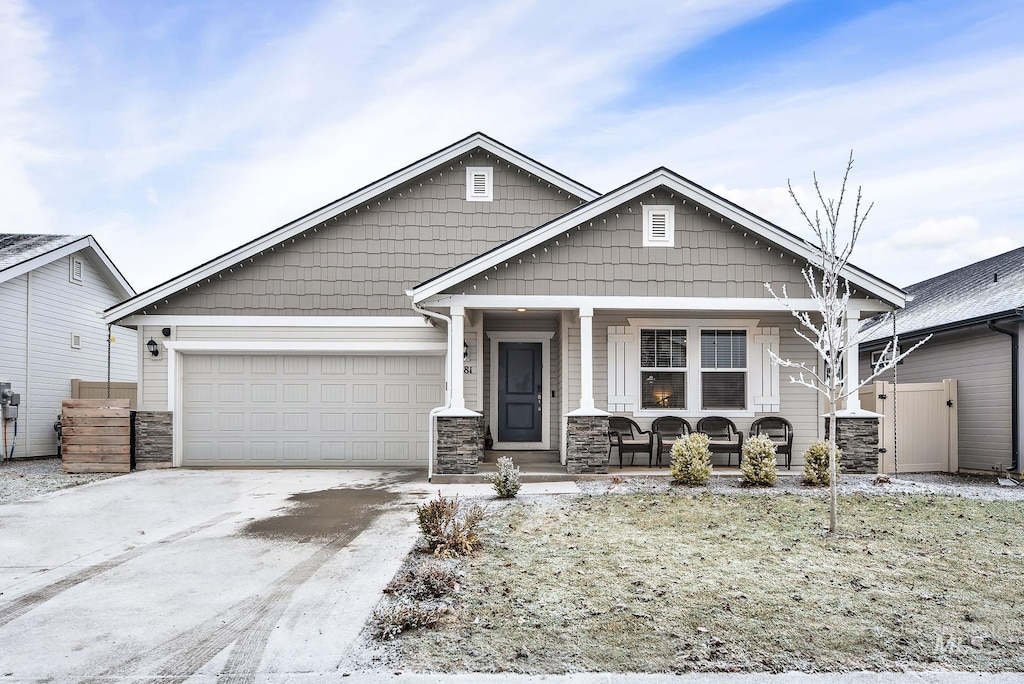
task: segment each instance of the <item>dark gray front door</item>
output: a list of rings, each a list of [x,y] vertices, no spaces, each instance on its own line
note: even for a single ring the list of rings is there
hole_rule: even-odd
[[[498,342],[498,441],[517,442],[540,442],[542,438],[542,343],[512,343]]]

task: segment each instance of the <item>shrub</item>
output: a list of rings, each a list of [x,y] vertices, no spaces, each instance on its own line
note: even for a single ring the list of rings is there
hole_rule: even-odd
[[[418,601],[443,598],[456,589],[461,574],[452,561],[434,560],[424,560],[407,567],[394,577],[385,588],[384,592],[390,594]]]
[[[451,609],[445,605],[413,603],[388,603],[375,608],[371,618],[375,635],[378,639],[385,640],[393,639],[404,631],[432,627],[438,624]]]
[[[686,485],[695,485],[706,484],[712,472],[711,453],[709,448],[710,438],[702,433],[692,433],[680,438],[673,444],[671,451],[672,460],[670,469],[673,480],[678,483]]]
[[[514,498],[517,494],[521,486],[520,475],[520,469],[514,465],[512,458],[507,456],[502,456],[497,459],[497,470],[496,474],[487,476],[486,481],[492,484],[499,498]]]
[[[830,446],[828,442],[822,441],[813,441],[804,453],[805,463],[803,477],[804,483],[810,485],[829,485],[831,481],[829,471],[829,454]],[[837,483],[840,470],[841,450],[836,448],[836,457]]]
[[[474,554],[481,545],[477,529],[487,513],[479,503],[468,506],[464,511],[457,497],[449,499],[442,496],[439,491],[438,498],[417,507],[417,518],[419,527],[426,538],[428,548],[438,557],[447,558]]]
[[[745,441],[742,450],[743,457],[741,467],[744,484],[756,486],[772,486],[777,480],[776,459],[776,445],[766,435],[758,435]]]

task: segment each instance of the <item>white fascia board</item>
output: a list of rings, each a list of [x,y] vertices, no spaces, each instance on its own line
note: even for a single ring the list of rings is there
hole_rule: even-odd
[[[334,327],[345,328],[354,327],[377,328],[429,328],[433,326],[421,316],[242,316],[162,315],[158,314],[146,315],[131,315],[121,320],[120,325],[186,327]]]
[[[327,354],[331,353],[352,354],[377,354],[400,353],[441,354],[447,352],[447,342],[437,342],[392,340],[374,341],[291,341],[275,340],[241,341],[220,340],[210,341],[164,342],[164,348],[177,353],[308,353]]]
[[[475,134],[380,180],[284,226],[178,277],[111,308],[105,317],[106,322],[113,322],[138,311],[185,288],[296,236],[313,229],[337,215],[359,206],[377,196],[410,181],[436,167],[449,162],[478,147],[513,162],[528,172],[588,201],[597,196],[594,191],[555,173],[545,167],[481,134]]]
[[[418,303],[487,270],[509,261],[565,232],[575,229],[611,210],[622,203],[662,186],[672,189],[691,201],[701,204],[722,217],[722,224],[726,222],[746,228],[806,261],[813,261],[817,252],[811,245],[744,211],[709,192],[663,169],[659,169],[546,225],[511,241],[489,253],[412,290],[414,303]],[[888,301],[903,307],[906,295],[902,290],[874,278],[847,268],[842,275],[849,281]]]
[[[106,273],[109,282],[122,290],[120,294],[123,297],[132,297],[136,294],[134,289],[121,273],[96,240],[91,235],[88,236],[89,246],[96,257],[99,261],[102,268]]]
[[[735,311],[790,312],[788,308],[772,297],[754,298],[673,297],[608,296],[481,295],[438,295],[423,303],[424,306],[441,307],[461,306],[467,309],[512,310],[523,308],[530,310],[645,310],[686,311]],[[800,311],[814,311],[818,309],[817,303],[811,298],[789,299],[791,306]]]

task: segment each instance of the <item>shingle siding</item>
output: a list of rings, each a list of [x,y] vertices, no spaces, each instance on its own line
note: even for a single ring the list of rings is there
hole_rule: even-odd
[[[938,334],[907,357],[898,368],[898,383],[940,382],[945,379],[957,379],[958,411],[959,468],[986,471],[1009,467],[1011,458],[1012,429],[1011,416],[1011,353],[1009,337],[980,327],[968,330]],[[860,372],[863,379],[870,374],[870,353],[866,351],[861,355]],[[876,379],[892,381],[891,371]]]
[[[405,291],[579,205],[581,200],[478,151],[426,174],[331,221],[327,225],[287,243],[175,295],[166,302],[146,308],[146,313],[189,315],[401,315],[409,312],[410,306]],[[466,165],[494,167],[494,202],[466,202]]]
[[[754,236],[744,234],[744,230],[696,208],[663,191],[645,195],[642,202],[675,206],[675,247],[643,247],[643,206],[640,200],[634,200],[564,233],[497,268],[448,289],[448,293],[484,295],[518,295],[533,294],[601,296],[609,295],[695,297],[770,297],[763,283],[770,282],[780,294],[784,284],[792,297],[806,297],[806,284],[801,273],[803,263],[760,240],[756,245]]]

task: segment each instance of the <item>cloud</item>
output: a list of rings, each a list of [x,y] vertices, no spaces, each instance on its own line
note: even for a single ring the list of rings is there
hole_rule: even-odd
[[[31,107],[49,79],[43,60],[47,45],[47,35],[22,0],[0,0],[0,70],[0,231],[44,232],[49,224],[49,212],[30,174],[30,165],[46,161],[47,154],[33,140],[41,125]]]
[[[927,220],[914,228],[896,232],[884,241],[892,248],[916,250],[948,246],[954,244],[972,242],[976,239],[980,228],[978,220],[972,216],[963,215],[940,220]]]

